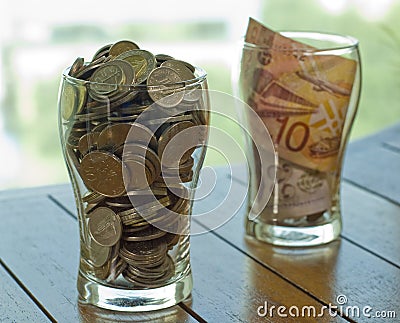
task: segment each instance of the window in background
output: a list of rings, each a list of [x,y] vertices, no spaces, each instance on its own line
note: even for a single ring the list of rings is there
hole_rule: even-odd
[[[291,29],[312,30],[317,30],[338,33],[348,34],[359,39],[360,43],[363,78],[363,82],[358,113],[352,132],[352,139],[361,137],[377,131],[389,125],[400,121],[400,78],[399,74],[400,68],[400,1],[396,0],[303,0],[296,1],[286,0],[273,1],[275,0],[266,1],[263,10],[263,21],[279,30]]]
[[[399,97],[400,39],[399,2],[392,0],[251,0],[236,2],[225,0],[204,0],[200,3],[177,0],[141,2],[139,7],[134,1],[116,0],[106,5],[93,0],[60,2],[22,0],[17,3],[2,1],[0,11],[0,131],[0,189],[66,182],[68,178],[59,144],[57,124],[57,102],[58,88],[62,69],[71,64],[77,56],[82,56],[89,60],[97,49],[103,45],[122,39],[130,39],[154,53],[166,53],[201,66],[208,72],[209,88],[231,93],[230,72],[237,57],[237,42],[244,35],[248,17],[253,16],[275,29],[319,30],[349,34],[359,38],[361,43],[364,83],[359,112],[353,131],[353,138],[360,137],[400,120]],[[240,129],[232,122],[213,115],[212,124],[225,129],[240,142],[241,138]],[[210,149],[206,160],[206,164],[219,164],[227,162],[216,152]],[[211,134],[210,145],[221,139]],[[217,107],[220,112],[235,107]]]
[[[1,1],[0,16],[1,41],[0,54],[0,144],[2,148],[0,163],[0,188],[40,185],[63,182],[68,180],[59,142],[57,124],[57,94],[62,70],[69,65],[80,55],[89,61],[97,49],[106,44],[123,39],[129,39],[137,42],[139,46],[154,53],[166,53],[203,67],[208,73],[210,88],[231,93],[230,76],[230,68],[235,55],[235,43],[246,27],[248,16],[261,12],[260,0],[252,0],[235,4],[235,10],[231,10],[231,1],[227,0],[217,1],[205,0],[200,3],[190,3],[181,0],[140,2],[140,6],[135,1],[117,0],[100,5],[98,1],[90,0],[85,1],[71,0],[67,2],[37,1],[22,0],[17,3],[8,2],[6,7]],[[211,152],[208,159],[208,164],[222,162],[217,153]]]

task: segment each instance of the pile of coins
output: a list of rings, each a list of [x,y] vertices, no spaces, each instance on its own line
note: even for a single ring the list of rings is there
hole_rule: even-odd
[[[63,144],[71,176],[78,184],[83,211],[81,217],[84,232],[81,243],[81,270],[107,283],[120,284],[134,288],[153,288],[165,285],[174,275],[182,257],[176,255],[180,251],[171,252],[177,247],[187,251],[189,227],[189,215],[191,211],[190,194],[184,183],[191,183],[196,164],[193,153],[198,148],[204,147],[207,135],[206,126],[209,118],[202,90],[206,80],[195,76],[197,71],[191,64],[163,54],[154,55],[129,41],[121,41],[100,48],[89,63],[85,63],[83,58],[77,58],[64,79],[59,102],[63,128]]]

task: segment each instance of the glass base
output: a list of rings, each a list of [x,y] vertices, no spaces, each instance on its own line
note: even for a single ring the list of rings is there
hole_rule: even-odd
[[[92,305],[103,308],[116,311],[137,312],[150,311],[162,309],[176,305],[190,296],[193,284],[191,271],[186,275],[180,279],[168,285],[162,287],[150,289],[142,289],[138,290],[117,288],[104,285],[89,278],[79,271],[77,284],[79,296],[79,302]]]
[[[260,241],[266,242],[274,245],[296,247],[300,247],[315,246],[328,243],[336,239],[341,234],[342,224],[340,216],[334,218],[331,222],[312,226],[290,226],[274,225],[262,222],[246,220],[246,234]]]

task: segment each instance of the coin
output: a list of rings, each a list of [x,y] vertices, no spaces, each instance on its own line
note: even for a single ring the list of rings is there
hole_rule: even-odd
[[[170,68],[166,67],[158,67],[151,72],[147,80],[147,84],[149,87],[148,92],[151,98],[159,105],[165,107],[173,107],[179,104],[183,100],[184,94],[184,84],[181,84],[182,80],[177,72]]]
[[[74,86],[66,81],[63,82],[61,97],[60,102],[61,113],[64,120],[69,120],[74,114],[76,109],[77,103],[77,94],[75,90]]]
[[[97,140],[99,136],[99,133],[97,132],[91,132],[86,134],[80,138],[78,144],[78,148],[81,154],[84,155],[90,151],[96,148],[97,144]]]
[[[109,55],[116,57],[124,52],[131,50],[138,49],[139,49],[139,46],[133,42],[128,40],[123,40],[115,43],[110,47],[109,51]]]
[[[171,139],[177,135],[182,131],[196,125],[192,122],[188,121],[184,121],[172,125],[165,130],[162,134],[159,139],[158,146],[158,155],[160,158],[162,164],[168,167],[172,167],[179,164],[180,160],[177,160],[177,156],[181,156],[181,162],[185,162],[190,156],[193,152],[193,148],[190,149],[181,154],[182,150],[178,142],[175,146],[168,146],[168,150],[166,154],[164,154],[167,145]],[[180,143],[194,138],[187,138],[181,135],[178,138]],[[192,147],[191,145],[188,147]]]
[[[96,204],[103,200],[104,198],[104,196],[98,193],[94,192],[87,192],[82,198],[82,202],[91,204],[96,203]]]
[[[168,60],[175,59],[171,56],[166,54],[159,54],[155,55],[156,60],[161,63]]]
[[[129,85],[133,82],[135,75],[133,68],[126,62],[122,60],[113,60],[102,65],[96,69],[90,78],[91,83],[89,83],[89,93],[92,98],[96,100],[105,100],[110,99],[110,96],[115,95],[118,91],[120,85]]]
[[[94,93],[98,95],[106,95],[118,89],[118,85],[125,83],[125,76],[123,71],[121,67],[113,62],[110,62],[103,65],[96,69],[90,79],[91,83],[89,85],[91,92],[89,93]]]
[[[148,146],[154,150],[157,146],[157,141],[153,133],[149,128],[142,124],[136,123],[131,124],[129,133],[127,139],[128,142],[142,143],[146,146]]]
[[[109,55],[109,51],[112,45],[113,44],[107,44],[100,48],[94,55],[92,59],[92,61],[94,61],[99,58],[104,56],[108,56]]]
[[[116,244],[119,240],[121,238],[122,230],[120,219],[110,208],[104,207],[99,207],[92,212],[89,218],[88,226],[89,232],[91,236],[95,242],[102,246],[106,246],[110,247]]]
[[[162,167],[162,170],[163,174],[181,174],[190,172],[193,168],[194,164],[194,160],[193,157],[190,156],[185,162],[178,165],[178,167]]]
[[[92,264],[92,265],[96,267],[100,267],[104,265],[109,259],[111,251],[110,247],[99,245],[94,239],[90,239],[88,245],[88,262]]]
[[[188,121],[193,119],[193,116],[191,115],[178,115],[180,116],[168,117],[157,119],[143,120],[143,124],[144,123],[147,125],[161,125],[167,123],[179,122],[184,121]]]
[[[153,54],[145,50],[135,49],[137,50],[130,50],[123,53],[117,56],[116,59],[123,60],[129,63],[133,67],[136,76],[135,83],[139,84],[145,81],[148,77],[151,71],[155,68],[156,64],[155,58]]]
[[[85,106],[85,104],[87,100],[87,91],[86,87],[82,84],[78,84],[80,85],[76,85],[77,95],[77,105],[75,114],[76,113],[81,113]]]
[[[116,124],[112,124],[103,129],[99,135],[97,141],[97,145],[99,149],[108,149],[110,150],[115,149],[121,146],[125,143],[127,136],[131,128],[131,125],[127,123],[120,123]]]
[[[143,145],[139,144],[126,144],[124,150],[124,154],[128,155],[126,156],[132,155],[136,155],[143,156],[148,160],[150,161],[154,168],[154,180],[156,179],[161,172],[161,163],[159,158],[156,152],[152,149]]]
[[[95,61],[93,61],[79,70],[75,76],[75,78],[85,80],[89,79],[95,70],[102,65],[105,59],[104,57],[101,57]]]
[[[84,65],[84,59],[80,57],[78,57],[74,62],[71,67],[68,74],[69,75],[74,77],[80,70]]]
[[[109,282],[114,282],[122,273],[126,268],[127,267],[127,263],[122,259],[120,258],[119,257],[115,263],[116,264],[111,264],[110,273],[110,275],[107,280]]]
[[[124,234],[122,238],[126,241],[144,241],[156,239],[161,237],[165,235],[167,233],[153,226],[149,226],[140,231],[125,233]]]
[[[138,190],[143,189],[149,186],[149,181],[151,181],[151,175],[149,170],[144,163],[139,160],[135,160],[129,159],[131,160],[124,160],[124,166],[125,164],[124,170],[127,170],[124,174],[124,179],[128,190]]]
[[[195,72],[195,67],[191,64],[185,61],[179,60],[174,60],[183,64],[193,73]]]
[[[154,165],[152,161],[148,158],[144,158],[141,156],[133,156],[134,161],[135,160],[139,160],[143,162],[144,162],[150,173],[150,178],[148,181],[148,185],[150,186],[160,175],[160,173],[158,171],[157,165]]]
[[[107,152],[93,151],[84,156],[80,165],[80,174],[85,185],[91,190],[108,197],[114,197],[122,195],[125,191],[125,189],[122,174],[122,161],[114,155]]]
[[[191,80],[195,78],[193,73],[192,72],[182,61],[176,60],[167,60],[161,64],[161,67],[168,67],[176,71],[182,80]]]

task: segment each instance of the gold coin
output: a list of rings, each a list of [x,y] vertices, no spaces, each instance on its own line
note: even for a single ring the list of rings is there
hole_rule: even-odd
[[[123,41],[119,41],[111,46],[109,50],[109,55],[115,57],[127,51],[132,50],[139,49],[139,46],[133,42],[131,41],[125,40],[121,40]]]
[[[94,55],[92,59],[92,61],[94,61],[101,57],[110,55],[109,54],[109,51],[112,45],[113,44],[107,44],[99,49]]]
[[[129,142],[125,144],[123,152],[124,156],[123,155],[123,160],[128,157],[129,159],[129,156],[136,155],[144,157],[150,161],[154,167],[155,168],[154,173],[155,177],[157,177],[161,172],[161,165],[160,160],[157,154],[152,149],[141,144],[131,143]]]
[[[87,101],[87,91],[86,87],[80,84],[78,84],[76,85],[77,97],[77,104],[76,113],[81,113],[83,110]]]
[[[192,72],[182,61],[176,60],[167,60],[161,64],[161,67],[168,67],[172,69],[177,72],[182,80],[191,80],[195,78],[194,74]]]
[[[184,163],[179,164],[179,166],[177,167],[162,167],[162,170],[163,174],[175,174],[179,173],[182,174],[187,173],[191,171],[194,165],[194,161],[193,157],[190,156]]]
[[[116,59],[123,60],[129,63],[133,67],[136,76],[135,83],[139,84],[145,81],[148,77],[151,71],[155,68],[156,64],[155,58],[153,54],[145,50],[135,49],[137,50],[130,50],[123,53],[117,56]]]
[[[90,192],[89,190],[82,198],[82,202],[91,204],[98,203],[104,199],[104,196],[100,194],[95,192]]]
[[[92,62],[87,65],[86,65],[76,74],[75,78],[86,80],[89,79],[96,69],[103,65],[103,63],[105,59],[106,58],[102,57]]]
[[[107,261],[103,266],[98,268],[94,268],[94,273],[95,277],[99,279],[104,280],[109,276],[110,272],[110,261]]]
[[[74,114],[76,110],[77,106],[77,94],[75,90],[74,86],[66,81],[64,81],[62,89],[60,104],[61,106],[61,113],[64,120],[69,120]]]
[[[97,132],[91,132],[82,136],[79,140],[78,144],[78,148],[81,154],[84,155],[90,151],[96,148],[97,144],[97,140],[99,136],[99,133]]]
[[[138,115],[124,116],[112,115],[107,117],[108,121],[113,122],[128,122],[130,121],[135,122],[138,117]]]
[[[175,59],[171,56],[166,54],[158,54],[156,55],[155,56],[156,60],[161,63],[168,60],[172,60]]]
[[[151,181],[151,175],[149,170],[144,163],[139,160],[128,159],[130,160],[124,160],[123,162],[125,166],[124,169],[125,171],[124,176],[126,185],[128,190],[138,190],[143,189],[149,187],[149,181]]]
[[[127,142],[141,143],[152,148],[154,150],[156,149],[157,145],[157,141],[153,133],[149,128],[144,125],[140,124],[136,122],[132,124],[130,130],[129,135],[127,138]]]
[[[90,238],[87,249],[88,257],[88,262],[92,264],[95,267],[100,267],[102,266],[109,260],[111,251],[110,247],[103,246],[97,243],[97,242]]]
[[[149,88],[148,92],[151,98],[159,105],[163,107],[173,107],[179,104],[183,100],[184,94],[184,85],[178,73],[172,69],[167,67],[158,67],[151,72],[147,80],[147,84]]]
[[[148,195],[153,196],[151,195],[160,196],[164,196],[168,195],[168,192],[166,188],[154,188],[152,187],[151,189],[137,190],[127,191],[127,195],[130,196],[137,196]]]
[[[73,149],[78,149],[78,145],[79,141],[80,138],[75,136],[72,134],[70,134],[67,139],[67,146]]]
[[[192,148],[188,150],[181,155],[182,150],[181,146],[185,145],[187,140],[193,141],[193,138],[187,138],[187,136],[182,136],[177,137],[176,143],[177,144],[173,146],[169,145],[168,150],[164,153],[167,145],[171,139],[177,135],[182,131],[196,125],[192,122],[188,121],[184,121],[172,125],[167,128],[162,134],[159,139],[158,144],[158,155],[161,160],[162,164],[167,167],[173,167],[188,160],[194,149]],[[181,160],[177,160],[177,156],[181,156]],[[187,146],[192,147],[192,145]]]
[[[121,146],[125,143],[127,136],[132,126],[128,123],[119,123],[117,124],[113,124],[108,126],[102,130],[97,140],[97,145],[98,149],[105,149],[114,150]]]
[[[104,207],[99,207],[92,212],[89,218],[88,226],[89,232],[91,236],[95,242],[102,246],[106,246],[110,247],[114,245],[118,242],[121,237],[122,231],[122,227],[120,219],[110,208]]]
[[[124,155],[124,157],[123,162],[136,161],[140,163],[141,165],[145,165],[146,173],[146,177],[147,175],[147,170],[149,173],[147,178],[147,182],[146,186],[141,189],[138,189],[143,191],[144,190],[149,191],[149,187],[155,180],[159,175],[160,174],[156,173],[156,169],[155,167],[150,160],[142,156],[136,155],[127,155],[129,156]],[[128,191],[134,190],[138,190],[133,188],[127,188]]]
[[[143,124],[144,123],[147,125],[162,125],[165,123],[172,123],[184,121],[189,121],[193,119],[193,116],[190,114],[186,115],[184,115],[169,117],[162,118],[156,119],[143,120]]]
[[[74,62],[71,67],[68,74],[69,75],[73,77],[84,67],[84,59],[80,57],[78,57]]]
[[[201,98],[203,94],[203,90],[200,85],[196,85],[191,84],[187,85],[186,84],[184,99],[185,102],[196,102]]]
[[[124,242],[121,250],[124,250],[126,254],[133,258],[143,259],[144,258],[149,258],[149,256],[153,256],[155,258],[159,258],[165,255],[167,250],[166,245],[162,240],[158,239],[144,242],[143,241],[139,242]]]
[[[108,197],[116,197],[125,193],[125,190],[122,173],[122,161],[114,155],[107,152],[97,151],[92,151],[84,156],[80,165],[80,174],[85,185],[91,190]]]
[[[122,259],[118,258],[118,259],[114,265],[112,262],[110,270],[110,275],[107,280],[109,282],[114,282],[122,273],[126,268],[127,267],[127,263]]]
[[[192,73],[195,73],[195,67],[191,64],[185,61],[180,60],[176,60],[176,61],[181,63],[185,65]]]
[[[134,232],[130,232],[129,234],[125,233],[122,237],[123,240],[128,241],[144,241],[156,239],[161,237],[165,235],[167,233],[166,232],[152,226],[148,227],[147,227],[142,230]]]
[[[99,96],[103,96],[108,95],[118,90],[118,86],[124,84],[131,84],[134,76],[133,72],[127,75],[126,71],[130,71],[126,64],[126,62],[122,63],[121,61],[112,61],[101,65],[100,67],[96,69],[90,78],[89,88],[91,96],[95,99]]]

